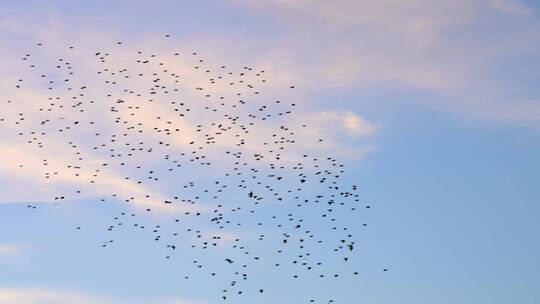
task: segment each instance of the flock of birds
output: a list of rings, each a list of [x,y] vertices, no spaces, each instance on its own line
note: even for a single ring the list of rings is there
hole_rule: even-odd
[[[224,277],[227,285],[219,288],[220,299],[230,301],[247,293],[268,294],[263,275],[255,270],[259,264],[275,268],[275,276],[283,268],[283,275],[295,279],[313,275],[323,280],[351,280],[360,274],[352,262],[358,249],[350,223],[358,223],[362,214],[371,206],[361,202],[357,185],[343,186],[344,166],[334,157],[325,155],[325,140],[316,136],[295,112],[296,104],[262,94],[268,90],[267,71],[246,66],[235,72],[226,66],[211,67],[197,53],[173,51],[163,54],[134,50],[120,41],[112,46],[98,50],[79,50],[76,46],[53,47],[64,55],[48,59],[45,44],[39,43],[21,58],[22,66],[12,87],[19,97],[3,101],[0,112],[0,128],[45,157],[34,164],[18,163],[22,171],[30,167],[53,185],[67,183],[75,185],[50,199],[56,202],[96,197],[97,205],[119,204],[123,210],[111,216],[111,222],[104,230],[106,240],[98,245],[105,249],[118,243],[114,236],[118,230],[144,232],[143,236],[151,236],[155,245],[162,248],[164,259],[190,264],[211,278]],[[201,259],[185,261],[181,250],[198,251]],[[316,299],[306,295],[308,303],[334,303],[335,299]],[[161,221],[158,225],[145,224],[148,218]],[[254,282],[255,290],[247,289],[246,281]],[[203,261],[205,254],[211,259],[207,266]],[[85,230],[84,225],[77,225],[75,231]],[[26,207],[36,209],[39,205],[30,203]],[[187,273],[182,279],[189,280],[192,274]],[[287,86],[285,91],[294,90],[295,86]],[[360,222],[357,228],[368,225]]]

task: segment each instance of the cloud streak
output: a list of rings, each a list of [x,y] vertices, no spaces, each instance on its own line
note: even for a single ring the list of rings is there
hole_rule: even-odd
[[[0,257],[3,256],[12,256],[19,252],[20,251],[20,247],[14,244],[0,244]]]
[[[4,287],[0,286],[0,303],[5,304],[71,304],[75,303],[80,304],[103,304],[136,303],[148,303],[153,301],[156,299],[129,300],[115,299],[107,297],[95,295],[77,291],[66,290],[38,287]],[[159,299],[159,303],[170,304],[205,304],[206,302],[194,300],[176,298],[174,299]]]
[[[117,116],[123,116],[125,124],[135,126],[143,133],[136,136],[142,141],[155,143],[164,140],[172,146],[165,149],[174,154],[191,152],[194,148],[194,142],[198,145],[206,140],[196,130],[195,123],[188,118],[178,117],[169,105],[158,102],[150,103],[127,93],[115,96],[127,106],[117,105],[113,113],[107,103],[89,108],[84,116],[74,110],[63,109],[55,114],[35,111],[50,107],[50,93],[45,88],[30,82],[15,90],[12,75],[22,75],[14,63],[17,55],[6,53],[4,58],[14,58],[6,63],[6,74],[2,76],[2,96],[6,104],[1,113],[2,123],[5,127],[0,136],[3,140],[1,167],[14,178],[27,181],[18,186],[24,188],[40,188],[45,195],[37,194],[33,197],[43,198],[52,192],[61,193],[67,185],[73,191],[80,188],[85,195],[102,196],[112,189],[118,197],[145,208],[155,208],[169,212],[195,211],[193,206],[180,207],[162,204],[168,197],[161,189],[154,189],[125,178],[131,173],[114,166],[103,167],[109,155],[94,152],[91,143],[78,140],[96,133],[121,134],[126,129],[113,124],[94,129],[94,125],[79,125],[76,129],[60,134],[56,132],[60,125],[93,117],[101,117],[99,122],[114,121]],[[158,54],[158,58],[147,65],[132,66],[141,57],[121,48],[110,52],[117,58],[109,68],[120,70],[127,66],[141,74],[148,75],[169,67],[181,72],[180,82],[186,98],[200,104],[209,103],[204,94],[210,93],[214,96],[232,96],[266,90],[268,94],[279,93],[280,80],[275,84],[271,74],[269,83],[247,89],[237,74],[227,78],[201,93],[196,88],[208,85],[203,69],[216,67],[184,56],[179,59],[172,55],[174,50],[172,46],[147,41],[143,43],[134,43],[137,48],[153,51],[145,55]],[[349,143],[345,136],[361,137],[371,135],[375,132],[375,126],[351,111],[335,111],[313,112],[308,104],[306,110],[292,117],[283,117],[278,123],[293,125],[300,121],[308,122],[312,131],[300,131],[296,142],[309,143],[312,151],[342,151],[351,150],[347,154],[352,158],[360,157],[368,150],[363,147],[344,149]],[[102,79],[95,74],[96,62],[90,45],[82,43],[70,54],[56,46],[69,44],[57,35],[49,34],[50,40],[45,44],[54,46],[34,55],[45,60],[39,65],[53,64],[53,57],[65,58],[78,67],[89,89],[88,98],[103,99],[103,96],[93,96],[91,92],[106,92],[107,88]],[[209,149],[216,162],[226,164],[228,160],[216,154],[219,150],[235,148],[238,141],[237,136],[243,131],[222,118],[222,125],[233,127],[229,131],[215,136],[215,146]],[[259,122],[251,127],[252,135],[245,136],[251,141],[244,147],[252,153],[261,153],[265,148],[261,142],[275,136],[271,130],[277,128],[277,124]],[[148,88],[140,80],[134,79],[123,84],[139,95],[147,93]],[[28,144],[37,140],[25,142],[30,134],[38,130],[48,133],[40,141],[40,149]],[[168,137],[154,130],[167,130],[172,124],[181,131],[181,136]],[[297,161],[296,150],[283,151],[282,160]],[[55,91],[52,95],[63,100],[72,98],[73,93],[69,91]],[[3,197],[3,202],[24,201],[28,197],[20,197],[20,191],[14,196]],[[207,123],[218,119],[201,112],[195,116]],[[323,144],[315,142],[321,137],[332,138]],[[9,24],[13,31],[21,31],[14,22]],[[212,58],[217,56],[215,51],[206,50]],[[80,154],[70,153],[75,145]],[[193,69],[194,65],[202,65],[202,70]],[[25,121],[17,121],[23,112]],[[133,157],[134,162],[141,161],[141,157]],[[164,79],[165,86],[174,84]],[[237,83],[232,86],[226,82]],[[24,137],[15,135],[20,132]],[[247,116],[249,112],[241,113]]]
[[[480,118],[497,123],[537,126],[540,114],[537,109],[539,92],[534,89],[537,78],[519,64],[524,63],[537,67],[535,58],[540,48],[536,42],[540,36],[538,29],[538,17],[532,9],[518,1],[504,0],[467,0],[430,2],[425,0],[401,1],[390,0],[380,1],[365,0],[361,1],[289,1],[271,0],[258,2],[248,1],[238,1],[241,5],[251,7],[257,12],[271,17],[275,22],[289,25],[287,33],[274,41],[290,59],[290,75],[309,75],[312,82],[314,76],[320,78],[311,86],[331,86],[384,85],[388,89],[399,87],[431,91],[439,102],[423,101],[427,104],[473,118]]]

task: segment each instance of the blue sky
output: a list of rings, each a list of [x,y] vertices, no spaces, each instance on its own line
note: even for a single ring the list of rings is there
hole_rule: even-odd
[[[335,298],[337,303],[539,303],[540,243],[536,234],[540,231],[540,186],[539,137],[540,105],[538,100],[540,15],[535,1],[486,0],[430,1],[244,1],[232,1],[124,1],[2,1],[0,7],[0,55],[5,67],[2,73],[2,101],[11,97],[8,87],[18,70],[13,62],[39,41],[52,45],[49,56],[56,56],[58,46],[74,44],[91,50],[120,41],[146,49],[167,50],[171,43],[183,50],[199,52],[215,65],[254,66],[266,69],[273,81],[266,93],[298,103],[302,118],[322,127],[317,130],[332,139],[331,147],[346,163],[345,183],[359,185],[361,200],[373,206],[372,211],[357,218],[344,216],[362,247],[353,265],[362,271],[360,278],[320,284],[312,277],[299,282],[282,281],[282,274],[266,267],[257,268],[271,297],[260,298],[250,294],[234,303],[302,303],[306,295],[321,299]],[[174,265],[163,259],[164,249],[155,245],[152,239],[130,231],[119,232],[117,244],[104,250],[99,245],[107,236],[102,228],[110,224],[110,218],[126,208],[120,201],[107,205],[95,204],[99,195],[63,202],[59,208],[42,198],[69,184],[69,180],[59,182],[53,188],[32,176],[20,175],[10,165],[32,151],[20,151],[8,131],[0,130],[4,155],[0,167],[0,303],[219,303],[220,284],[196,273],[190,281],[182,279],[196,257],[210,264],[221,259],[220,251],[200,257],[196,251],[180,249]],[[172,215],[166,214],[147,218],[148,225],[166,222]],[[173,42],[160,43],[163,34],[171,34]],[[298,87],[294,94],[282,89],[293,83]],[[32,211],[25,207],[29,200],[40,207]],[[337,263],[330,266],[340,271],[350,270]],[[14,113],[0,109],[0,114],[8,118]],[[271,249],[259,244],[261,254]],[[80,232],[72,228],[80,225],[86,227]]]

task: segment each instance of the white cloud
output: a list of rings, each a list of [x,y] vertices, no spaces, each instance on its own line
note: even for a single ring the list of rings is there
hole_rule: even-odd
[[[20,251],[20,247],[14,244],[0,244],[0,257],[5,256],[12,256],[19,252]]]
[[[435,2],[426,0],[340,0],[336,1],[280,0],[249,1],[236,0],[236,5],[253,8],[252,12],[269,16],[269,26],[276,25],[276,31],[258,32],[258,26],[240,31],[207,32],[202,30],[182,40],[173,40],[169,43],[160,42],[152,35],[139,35],[139,43],[131,43],[135,47],[152,44],[170,47],[174,45],[183,50],[197,50],[211,61],[239,66],[255,65],[268,69],[276,86],[292,82],[307,88],[328,90],[343,86],[360,88],[383,84],[387,88],[404,87],[414,91],[419,89],[433,92],[438,102],[435,106],[432,100],[418,100],[423,103],[474,118],[480,118],[495,122],[529,125],[538,125],[538,115],[526,111],[538,103],[534,69],[539,48],[535,42],[540,36],[537,13],[522,2],[510,0],[444,0]],[[86,44],[95,46],[115,41],[116,34],[107,27],[107,32],[93,26],[63,24],[61,16],[52,21],[43,21],[47,26],[32,27],[29,23],[11,17],[12,12],[5,12],[0,25],[12,36],[22,35],[39,40],[57,41],[70,39],[77,43],[77,37],[84,37]],[[197,75],[189,74],[187,80],[198,81]]]
[[[295,119],[298,121],[304,122],[308,128],[300,132],[303,134],[310,134],[309,139],[306,135],[304,138],[306,142],[310,142],[315,141],[320,138],[324,138],[326,140],[339,142],[340,138],[344,136],[351,136],[362,139],[368,136],[375,134],[377,127],[373,124],[367,121],[356,113],[348,111],[331,110],[333,111],[323,111],[311,112],[299,115]]]
[[[83,304],[104,304],[115,303],[108,299],[100,297],[92,296],[76,292],[62,291],[40,288],[0,288],[0,303],[5,304],[70,304],[74,303]]]
[[[1,85],[3,100],[14,100],[3,108],[2,117],[7,119],[0,134],[3,144],[0,151],[4,157],[0,161],[0,168],[10,173],[11,179],[26,180],[14,188],[13,195],[0,197],[3,202],[24,201],[28,199],[52,197],[51,193],[61,193],[68,184],[72,192],[78,188],[86,195],[100,196],[110,194],[110,188],[122,199],[134,198],[135,205],[179,212],[185,212],[186,208],[164,205],[166,194],[124,177],[131,174],[111,167],[103,168],[100,164],[107,163],[107,156],[91,151],[92,141],[84,142],[79,139],[88,138],[91,128],[87,126],[80,126],[69,134],[52,132],[42,139],[45,147],[38,150],[16,134],[20,131],[13,123],[20,113],[25,113],[25,131],[40,129],[39,124],[45,117],[62,120],[78,114],[64,109],[61,113],[42,115],[35,109],[48,106],[48,95],[43,90],[29,85],[17,90],[13,89],[13,76],[21,72],[14,65],[15,60],[7,60],[6,65],[6,75]],[[257,154],[264,150],[262,142],[273,136],[279,123],[291,125],[304,120],[310,123],[311,132],[303,129],[296,141],[300,143],[306,142],[312,151],[336,150],[357,157],[363,155],[369,149],[343,146],[350,144],[334,134],[371,135],[376,128],[356,114],[348,111],[331,111],[310,113],[311,108],[308,104],[307,113],[284,118],[274,124],[270,122],[251,125],[251,135],[246,135],[250,143],[243,148]],[[106,104],[88,109],[86,117],[98,118],[102,121],[113,120],[118,115],[125,117],[125,122],[133,125],[140,123],[139,129],[144,130],[141,141],[164,140],[171,144],[170,150],[176,153],[194,150],[191,141],[200,142],[204,140],[201,133],[196,132],[195,123],[187,118],[180,119],[166,104],[144,102],[127,94],[117,96],[133,107],[140,108],[137,114],[131,114],[132,110],[121,106],[117,113],[112,113]],[[192,56],[172,56],[174,50],[172,46],[147,41],[133,42],[136,48],[157,54],[160,62],[181,72],[182,93],[194,104],[207,102],[195,88],[207,82],[204,72],[193,69]],[[70,56],[56,46],[67,44],[62,35],[50,34],[46,44],[53,48],[43,48],[41,55],[45,61],[55,58],[69,56],[72,63],[78,67],[85,78],[85,84],[99,92],[106,90],[101,79],[95,75],[95,63],[86,54],[93,55],[92,47],[85,42],[75,43],[78,52]],[[126,49],[121,48],[110,53],[116,57],[109,69],[113,70],[132,65],[138,59],[132,48]],[[215,151],[221,151],[225,148],[234,148],[238,141],[234,136],[241,130],[237,129],[216,137]],[[233,95],[247,90],[241,87],[219,84],[212,87],[212,94],[219,96]],[[277,71],[270,76],[270,84],[257,89],[268,90],[268,94],[279,93],[279,87],[284,85],[283,79],[274,84],[273,78],[282,74]],[[167,128],[169,122],[182,131],[181,136],[167,137],[154,131],[155,128]],[[220,118],[204,113],[198,113],[196,123],[215,121]],[[102,133],[119,134],[125,130],[115,125],[105,125]],[[143,65],[140,72],[147,75],[162,69],[156,65]],[[137,91],[146,90],[147,86],[134,79],[127,85]],[[282,160],[297,160],[292,149],[282,153]],[[66,142],[75,142],[81,154],[76,155]],[[217,62],[219,57],[215,51],[209,49],[205,52]],[[57,92],[57,96],[67,100],[71,97],[69,93]],[[316,143],[319,137],[330,137],[324,144]],[[16,58],[14,54],[4,50],[6,58]],[[35,189],[31,198],[26,191],[29,187]],[[62,172],[45,179],[45,173]],[[347,152],[353,150],[363,150],[363,153]],[[218,156],[214,161],[219,162],[224,160]],[[44,158],[48,163],[46,167],[42,165]],[[94,177],[98,169],[99,178]],[[157,122],[156,116],[163,118]],[[84,155],[84,160],[77,159]],[[227,121],[221,118],[226,126]]]
[[[343,86],[384,85],[385,89],[401,87],[432,92],[439,103],[433,106],[451,111],[473,119],[480,118],[491,122],[524,125],[538,125],[539,117],[536,111],[532,113],[527,110],[538,105],[537,77],[534,71],[538,69],[537,58],[540,50],[536,42],[540,37],[538,29],[539,16],[524,3],[510,0],[451,0],[437,1],[419,0],[407,1],[391,0],[285,1],[281,0],[251,1],[238,0],[243,5],[253,7],[255,12],[272,17],[275,22],[288,24],[287,32],[278,37],[274,37],[273,45],[277,48],[288,50],[290,74],[305,80],[319,78],[311,86],[329,88]],[[432,101],[420,101],[429,105]],[[407,97],[406,93],[400,91],[402,96]]]
[[[375,126],[356,114],[349,111],[345,113],[344,124],[345,128],[354,134],[359,135],[369,135],[374,133],[376,129]]]
[[[124,178],[112,170],[102,169],[100,178],[93,178],[96,172],[83,166],[78,169],[66,169],[68,165],[72,163],[73,159],[67,155],[58,143],[52,145],[53,149],[41,153],[35,149],[19,145],[10,145],[6,143],[0,149],[0,154],[4,156],[0,160],[0,168],[5,172],[10,172],[11,177],[17,176],[27,181],[21,187],[28,187],[28,182],[32,184],[52,184],[49,189],[54,191],[59,185],[58,183],[75,185],[80,189],[88,190],[92,195],[109,196],[113,193],[124,199],[135,197],[132,201],[136,206],[149,207],[168,212],[182,212],[196,210],[193,206],[185,207],[177,205],[167,205],[163,203],[166,199],[164,195],[153,190],[146,188]],[[94,157],[87,160],[87,165],[99,168],[105,160]],[[53,183],[44,178],[46,172],[62,172],[62,174],[52,175]],[[20,197],[11,197],[3,201],[10,202],[16,200],[22,203],[26,202]],[[47,159],[47,167],[40,166],[43,159]]]
[[[104,304],[135,303],[139,304],[148,303],[157,303],[152,299],[143,299],[133,300],[117,299],[76,291],[36,287],[4,287],[0,286],[0,303],[5,304],[92,304]],[[185,299],[160,299],[158,303],[177,304],[202,304],[207,303],[202,301]]]

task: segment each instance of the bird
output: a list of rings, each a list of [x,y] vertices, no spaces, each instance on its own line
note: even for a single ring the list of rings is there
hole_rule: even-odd
[[[367,224],[352,225],[375,204],[363,205],[357,184],[351,186],[342,178],[347,165],[338,159],[337,151],[314,150],[325,140],[316,128],[312,129],[304,114],[297,110],[296,102],[276,97],[278,88],[296,90],[296,85],[283,85],[262,68],[247,66],[236,68],[225,62],[209,63],[200,51],[162,50],[133,50],[127,40],[121,39],[111,45],[106,43],[90,50],[76,45],[63,45],[64,52],[44,60],[47,44],[38,43],[40,57],[25,53],[11,85],[15,91],[45,92],[42,99],[29,100],[23,96],[1,101],[0,136],[12,139],[29,151],[38,151],[43,157],[33,162],[17,161],[16,168],[22,171],[29,168],[60,191],[49,200],[56,202],[55,208],[63,208],[63,202],[92,200],[92,207],[109,213],[108,222],[100,230],[106,241],[94,245],[107,253],[111,248],[126,246],[122,239],[132,239],[129,234],[148,239],[153,246],[179,255],[162,255],[155,257],[177,266],[187,283],[198,278],[192,272],[201,270],[208,279],[206,286],[223,290],[219,297],[225,301],[251,294],[261,297],[272,297],[273,290],[264,285],[273,283],[258,269],[268,269],[283,284],[311,275],[319,278],[321,288],[330,288],[326,280],[358,280],[357,274],[349,269],[358,265],[358,250],[354,251],[356,232]],[[87,222],[74,225],[80,236],[89,230]],[[25,205],[27,212],[41,212],[33,201]],[[64,190],[64,181],[73,181],[76,189]],[[332,262],[348,262],[350,267],[343,269]],[[175,40],[174,35],[162,34],[159,39]],[[224,261],[229,265],[223,269],[215,265]],[[187,261],[188,251],[198,257]],[[162,211],[171,212],[171,217],[161,216]],[[315,302],[308,291],[306,301]],[[250,289],[253,282],[262,288]]]

